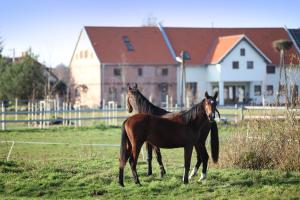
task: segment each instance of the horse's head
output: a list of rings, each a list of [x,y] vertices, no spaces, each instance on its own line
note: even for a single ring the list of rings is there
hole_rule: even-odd
[[[127,86],[127,105],[128,111],[129,113],[133,112],[134,109],[135,111],[137,107],[136,102],[136,96],[138,92],[137,84],[135,82],[135,84],[132,88],[128,83]]]
[[[218,92],[215,93],[213,97],[207,94],[209,93],[205,92],[205,98],[203,102],[203,106],[207,116],[210,122],[213,122],[215,118],[215,112],[218,112],[220,118],[220,116],[219,112],[216,107],[217,105],[216,99],[218,95]]]

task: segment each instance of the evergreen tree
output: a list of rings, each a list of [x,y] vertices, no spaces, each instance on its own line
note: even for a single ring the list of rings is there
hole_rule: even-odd
[[[28,99],[33,100],[37,98],[42,98],[44,94],[44,89],[46,81],[44,74],[44,70],[42,65],[36,61],[36,59],[29,51],[25,56],[21,58],[14,63],[8,63],[2,68],[0,76],[0,94],[2,99],[7,99],[12,100],[15,98],[24,99]]]

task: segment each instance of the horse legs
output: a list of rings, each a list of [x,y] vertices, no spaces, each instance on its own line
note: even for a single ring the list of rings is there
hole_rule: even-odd
[[[146,144],[147,156],[148,169],[147,176],[153,175],[152,174],[152,149],[153,149],[152,145],[147,142]]]
[[[202,169],[202,173],[200,179],[197,181],[204,181],[202,180],[206,179],[206,175],[208,162],[209,156],[206,149],[205,144],[201,144],[200,147],[201,156],[203,164]]]
[[[133,145],[132,148],[132,153],[129,159],[129,162],[131,167],[132,173],[134,180],[135,183],[139,185],[141,185],[139,180],[136,168],[138,158],[140,150],[141,150],[142,144],[137,144],[139,145]]]
[[[194,145],[197,155],[197,162],[194,168],[193,167],[193,171],[190,173],[189,178],[190,179],[195,176],[197,175],[197,173],[202,161],[201,154],[201,149],[199,144],[195,144],[195,147]]]
[[[160,148],[156,147],[154,148],[156,153],[157,159],[158,164],[159,162],[160,170],[160,177],[163,177],[166,173],[164,166],[162,162],[162,158],[160,150]]]
[[[130,149],[126,149],[123,155],[123,156],[120,157],[119,162],[120,162],[119,167],[119,184],[124,187],[124,170],[125,166],[130,154]]]
[[[184,147],[184,167],[185,167],[184,171],[183,180],[184,184],[187,184],[188,182],[188,175],[190,167],[191,158],[192,154],[193,146],[188,146]]]

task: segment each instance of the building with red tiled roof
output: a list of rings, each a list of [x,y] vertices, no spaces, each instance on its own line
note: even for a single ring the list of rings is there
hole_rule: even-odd
[[[278,86],[283,80],[279,78],[280,70],[279,65],[280,61],[279,54],[273,47],[273,42],[280,39],[298,41],[290,38],[291,33],[283,28],[192,28],[160,27],[85,27],[81,32],[70,63],[71,74],[73,82],[73,96],[80,99],[83,104],[90,106],[99,106],[101,102],[105,102],[113,100],[124,106],[125,99],[125,87],[127,83],[137,82],[143,93],[150,98],[156,104],[161,106],[166,100],[167,94],[175,105],[181,94],[180,83],[180,64],[175,59],[184,49],[186,57],[185,63],[186,77],[185,91],[187,99],[180,103],[190,104],[197,103],[204,95],[204,91],[212,92],[216,90],[220,92],[219,101],[220,105],[234,103],[250,103],[261,104],[274,102],[275,97]],[[285,53],[288,55],[299,55],[298,49],[294,47]],[[295,81],[289,85],[297,95],[299,82]],[[82,91],[76,86],[85,84],[89,90]],[[295,36],[297,31],[292,32]]]
[[[161,103],[166,101],[166,94],[176,103],[177,91],[176,82],[177,64],[171,55],[167,46],[165,43],[160,31],[157,27],[84,27],[80,35],[71,60],[70,66],[73,85],[73,97],[79,98],[82,103],[88,106],[99,106],[103,103],[110,101],[115,101],[120,105],[125,106],[126,87],[127,83],[137,83],[141,91],[157,105],[161,105]],[[76,87],[79,85],[86,85],[88,89],[85,92]]]
[[[205,91],[213,92],[219,89],[219,102],[221,105],[225,104],[248,103],[259,104],[274,103],[275,101],[279,83],[282,85],[284,82],[283,78],[279,78],[280,70],[279,64],[280,60],[279,52],[274,49],[273,42],[280,39],[291,40],[290,36],[286,29],[282,28],[195,28],[165,27],[163,29],[175,55],[179,55],[182,50],[185,50],[189,57],[186,61],[186,87],[184,92],[188,98],[186,101],[193,103],[199,102],[199,98],[203,98]],[[289,91],[293,91],[298,97],[298,86],[300,83],[297,78],[293,78],[294,82],[290,82]],[[299,55],[298,50],[294,47],[286,52],[286,62],[289,64],[288,55]],[[291,77],[295,77],[295,74],[300,75],[299,73],[293,73],[296,71],[291,69],[290,73]],[[182,94],[179,85],[177,94]],[[282,103],[284,98],[280,98]]]

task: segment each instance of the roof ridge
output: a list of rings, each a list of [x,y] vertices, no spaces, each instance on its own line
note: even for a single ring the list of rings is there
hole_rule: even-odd
[[[243,34],[237,34],[235,35],[230,35],[220,36],[217,38],[227,38],[236,37],[241,36],[239,37],[244,37],[247,35]]]

